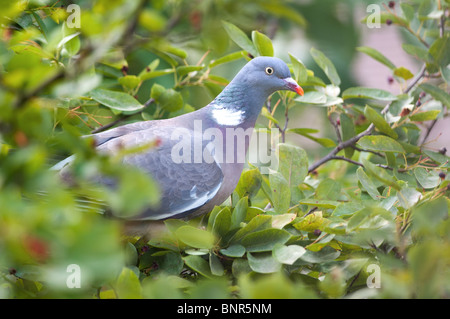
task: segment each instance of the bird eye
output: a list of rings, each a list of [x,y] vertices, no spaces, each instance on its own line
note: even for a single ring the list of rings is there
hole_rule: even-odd
[[[266,74],[268,75],[272,75],[274,73],[274,69],[271,67],[267,67],[265,70]]]

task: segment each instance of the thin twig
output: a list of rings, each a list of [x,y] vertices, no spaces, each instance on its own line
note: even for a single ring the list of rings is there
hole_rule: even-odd
[[[346,161],[353,164],[363,167],[365,166],[361,163],[350,159],[342,156],[335,156],[331,158],[334,160],[341,160]]]
[[[351,147],[356,150],[360,152],[368,152],[384,158],[385,156],[384,154],[371,150],[366,149],[362,149],[356,146],[357,145],[352,145]]]

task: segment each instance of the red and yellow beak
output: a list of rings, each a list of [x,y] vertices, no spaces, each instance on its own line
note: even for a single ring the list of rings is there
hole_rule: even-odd
[[[297,93],[298,94],[302,96],[304,95],[304,91],[301,86],[299,86],[297,82],[295,80],[290,77],[284,79],[285,83],[287,89]]]

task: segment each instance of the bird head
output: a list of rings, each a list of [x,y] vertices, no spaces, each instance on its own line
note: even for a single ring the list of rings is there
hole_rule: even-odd
[[[300,95],[304,95],[304,91],[291,76],[290,70],[289,69],[285,62],[278,58],[272,57],[256,57],[247,63],[243,69],[239,72],[238,77],[244,82],[253,87],[257,87],[263,90],[269,94],[271,94],[279,90],[289,90],[295,92]]]

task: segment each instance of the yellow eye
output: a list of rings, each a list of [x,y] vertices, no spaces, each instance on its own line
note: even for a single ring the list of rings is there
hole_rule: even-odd
[[[267,67],[265,70],[266,74],[268,75],[272,75],[274,73],[274,69],[271,67]]]

